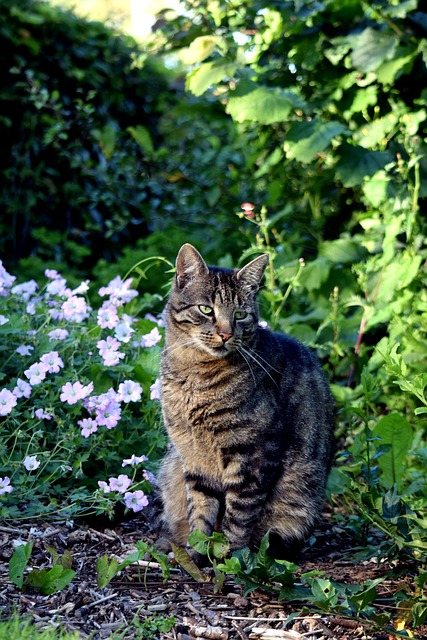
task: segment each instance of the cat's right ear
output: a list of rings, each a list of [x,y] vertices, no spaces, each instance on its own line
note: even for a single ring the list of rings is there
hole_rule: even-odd
[[[191,244],[187,243],[182,246],[177,255],[176,264],[175,285],[181,289],[192,279],[206,277],[208,274],[208,267],[200,254]]]

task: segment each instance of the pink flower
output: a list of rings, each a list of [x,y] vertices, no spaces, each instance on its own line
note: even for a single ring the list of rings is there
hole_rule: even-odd
[[[38,419],[45,420],[50,420],[52,419],[52,415],[48,413],[45,413],[42,408],[35,410],[35,414]]]
[[[118,276],[109,283],[107,287],[103,287],[99,290],[99,294],[102,298],[107,295],[110,296],[110,302],[118,307],[122,306],[138,295],[138,291],[130,289],[132,282],[132,277],[124,281]]]
[[[20,398],[22,397],[29,398],[31,394],[32,390],[32,389],[31,385],[27,382],[23,380],[18,378],[16,382],[16,385],[12,392],[16,398]]]
[[[141,398],[142,392],[142,388],[140,384],[127,379],[125,382],[121,383],[118,388],[118,399],[121,401],[126,403],[131,402],[138,402]]]
[[[98,485],[101,490],[105,493],[110,493],[111,489],[109,485],[104,481],[98,481]]]
[[[0,416],[4,416],[8,414],[12,411],[13,407],[16,406],[17,402],[16,396],[10,391],[4,388],[0,392]]]
[[[125,493],[125,503],[127,507],[135,512],[141,511],[144,507],[148,505],[148,500],[143,491],[142,490],[138,490],[134,492],[129,492]]]
[[[101,357],[104,358],[109,354],[116,351],[120,346],[120,342],[114,338],[108,336],[106,340],[102,340],[98,341],[97,346]]]
[[[114,366],[119,363],[120,359],[124,358],[126,355],[118,351],[119,345],[120,347],[120,342],[114,338],[108,336],[106,340],[102,340],[98,341],[97,345],[100,355],[103,359],[105,366]]]
[[[35,348],[33,346],[29,345],[22,345],[16,349],[16,351],[19,355],[24,356],[31,355],[31,351]]]
[[[120,474],[117,478],[109,478],[109,484],[111,491],[117,491],[120,493],[124,493],[129,487],[132,483],[132,480],[128,476],[124,474]]]
[[[79,419],[78,424],[81,428],[81,435],[86,438],[97,431],[98,430],[98,426],[97,421],[91,418],[86,418],[81,420],[80,421]]]
[[[13,487],[10,485],[10,481],[9,477],[5,476],[4,478],[0,477],[0,495],[3,495],[7,493],[11,493],[13,491]]]
[[[0,295],[4,296],[8,294],[8,290],[12,285],[16,278],[15,276],[11,276],[6,270],[3,266],[1,259],[0,261]]]
[[[53,278],[51,282],[47,285],[46,290],[50,295],[64,296],[67,290],[66,284],[66,280],[60,276],[56,276],[58,277]]]
[[[85,280],[87,281],[81,282],[81,283],[78,287],[71,291],[73,295],[78,295],[87,292],[89,289],[89,280]]]
[[[62,304],[62,308],[64,315],[64,319],[74,322],[81,322],[88,317],[89,313],[89,309],[84,298],[77,296],[71,296]]]
[[[37,469],[40,465],[40,461],[37,458],[37,456],[27,456],[24,460],[23,462],[24,466],[28,471],[32,471]]]
[[[156,479],[153,473],[147,470],[143,470],[143,475],[144,479],[148,481],[150,484],[155,485],[156,483]]]
[[[25,376],[28,378],[30,385],[34,386],[40,383],[45,379],[48,369],[46,365],[41,362],[32,364],[28,369],[24,371]]]
[[[55,340],[61,340],[59,341],[65,340],[65,339],[69,334],[67,330],[65,329],[58,329],[60,328],[52,330],[48,334],[49,338],[49,342],[51,342]]]
[[[135,456],[134,454],[128,459],[124,459],[122,463],[122,467],[129,466],[127,465],[135,466],[139,464],[148,460],[148,459],[145,455],[139,456]]]
[[[93,384],[92,382],[85,386],[78,381],[73,384],[69,382],[62,386],[60,398],[62,402],[66,402],[71,405],[76,404],[80,400],[88,396],[93,390]]]
[[[150,347],[156,345],[162,338],[162,337],[157,327],[155,327],[147,334],[141,337],[141,346],[148,347]]]
[[[128,323],[123,321],[118,324],[115,329],[115,337],[122,343],[127,343],[130,341],[131,335],[134,331]]]
[[[160,379],[157,379],[153,385],[151,385],[150,390],[150,399],[160,399],[160,389],[161,391]]]
[[[96,413],[96,420],[97,424],[101,426],[105,426],[109,429],[114,428],[118,423],[120,419],[121,415],[121,409],[119,403],[113,400],[110,400],[107,405],[103,407],[98,409]]]
[[[56,351],[52,351],[52,352],[42,355],[40,361],[48,367],[47,371],[50,373],[57,373],[61,370],[59,369],[64,367],[64,363]]]
[[[102,328],[106,328],[113,329],[118,324],[119,320],[117,312],[117,308],[112,304],[108,302],[104,302],[102,306],[98,311],[97,317],[97,321],[98,325]]]
[[[37,283],[33,280],[29,281],[18,285],[16,285],[11,289],[11,293],[19,296],[23,298],[23,300],[28,301],[30,297],[34,294],[38,287]]]

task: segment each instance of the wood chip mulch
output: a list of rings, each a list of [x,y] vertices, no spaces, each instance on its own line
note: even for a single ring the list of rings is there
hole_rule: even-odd
[[[172,570],[169,580],[164,583],[159,569],[154,562],[143,566],[128,566],[104,588],[97,588],[96,560],[104,555],[123,559],[135,550],[135,543],[140,539],[151,544],[156,539],[145,516],[121,524],[113,528],[39,522],[0,527],[0,619],[5,620],[17,611],[23,616],[30,616],[37,628],[58,627],[78,632],[82,638],[105,639],[118,632],[123,640],[146,637],[184,640],[209,638],[213,640],[285,639],[304,640],[324,640],[332,638],[351,640],[388,640],[392,637],[385,631],[373,631],[370,624],[336,615],[321,615],[307,606],[300,615],[301,605],[277,601],[277,595],[257,590],[244,597],[242,586],[228,579],[218,594],[207,574],[207,582],[196,582],[178,566]],[[370,562],[355,564],[345,558],[349,540],[343,530],[329,525],[319,536],[315,548],[308,551],[301,565],[301,571],[325,570],[325,576],[341,582],[362,584],[366,580],[385,576],[391,567]],[[29,568],[52,567],[52,558],[47,548],[52,547],[61,555],[67,549],[72,555],[76,576],[67,587],[47,597],[28,587],[21,591],[8,578],[9,561],[15,545],[30,541],[34,542]],[[145,634],[150,620],[158,620],[159,616],[166,619],[174,618],[173,627],[168,631],[152,631],[153,635],[142,635],[141,626],[145,623]],[[427,638],[427,628],[414,638]],[[286,622],[292,612],[295,617]]]

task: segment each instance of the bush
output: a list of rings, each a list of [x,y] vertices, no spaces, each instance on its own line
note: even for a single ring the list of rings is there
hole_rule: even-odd
[[[131,39],[117,35],[100,23],[85,21],[68,12],[38,1],[24,0],[18,4],[12,0],[7,0],[0,5],[0,100],[3,135],[0,156],[1,195],[0,252],[7,264],[15,268],[20,259],[32,256],[29,269],[40,268],[40,260],[50,261],[58,267],[68,265],[87,273],[100,257],[110,260],[119,254],[122,246],[146,235],[152,211],[160,202],[150,183],[152,145],[160,138],[157,128],[159,115],[169,100],[165,72],[152,61],[138,57],[139,49]]]
[[[19,519],[33,516],[61,514],[65,516],[107,512],[113,516],[118,498],[123,508],[138,511],[148,503],[144,493],[151,491],[151,469],[165,448],[165,436],[159,424],[158,392],[156,382],[162,335],[161,322],[149,313],[157,310],[162,299],[157,295],[138,296],[130,278],[125,281],[117,277],[98,291],[103,302],[97,310],[92,309],[87,298],[88,280],[71,291],[66,280],[56,271],[47,269],[45,282],[41,288],[33,279],[18,285],[0,263],[0,325],[2,362],[0,400],[2,427],[0,441],[0,514],[3,519]]]

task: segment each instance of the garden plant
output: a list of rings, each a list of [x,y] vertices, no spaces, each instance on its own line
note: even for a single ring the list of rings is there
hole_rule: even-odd
[[[0,518],[7,527],[22,522],[84,520],[105,515],[114,523],[143,514],[151,498],[157,465],[167,445],[161,420],[157,378],[162,342],[162,313],[173,271],[173,257],[181,242],[190,241],[214,263],[230,267],[266,251],[271,259],[260,298],[261,319],[273,329],[288,332],[317,351],[337,402],[337,459],[328,485],[329,524],[345,530],[354,540],[349,561],[387,564],[395,586],[385,599],[380,579],[347,584],[269,557],[267,536],[257,553],[247,550],[229,557],[223,538],[195,536],[194,546],[210,558],[217,593],[231,577],[248,594],[260,589],[279,601],[366,622],[372,634],[423,637],[427,615],[427,474],[427,256],[426,233],[427,165],[427,15],[418,1],[326,2],[182,2],[180,12],[166,11],[144,47],[40,3],[27,1],[19,8],[6,1],[0,36],[15,46],[9,65],[0,96],[9,147],[16,161],[0,165],[5,186],[1,196],[3,235],[0,274]],[[113,41],[129,64],[125,77],[134,87],[154,67],[160,81],[142,117],[137,89],[126,118],[117,95],[131,91],[128,85],[105,86],[106,69],[85,68],[74,59],[64,60],[66,80],[85,78],[85,93],[62,83],[42,66],[62,44],[52,33],[64,34],[80,46],[86,28],[104,52]],[[24,540],[12,556],[9,579],[20,588],[54,593],[76,578],[65,557],[52,559],[53,574],[31,574],[31,544]],[[143,542],[128,559],[101,558],[98,564],[98,586],[105,588],[133,562],[149,556],[162,568],[162,580],[170,579],[170,560]],[[24,99],[19,140],[12,140],[17,116],[11,106]],[[197,580],[197,569],[175,550],[180,564]],[[57,216],[45,210],[47,185]]]

